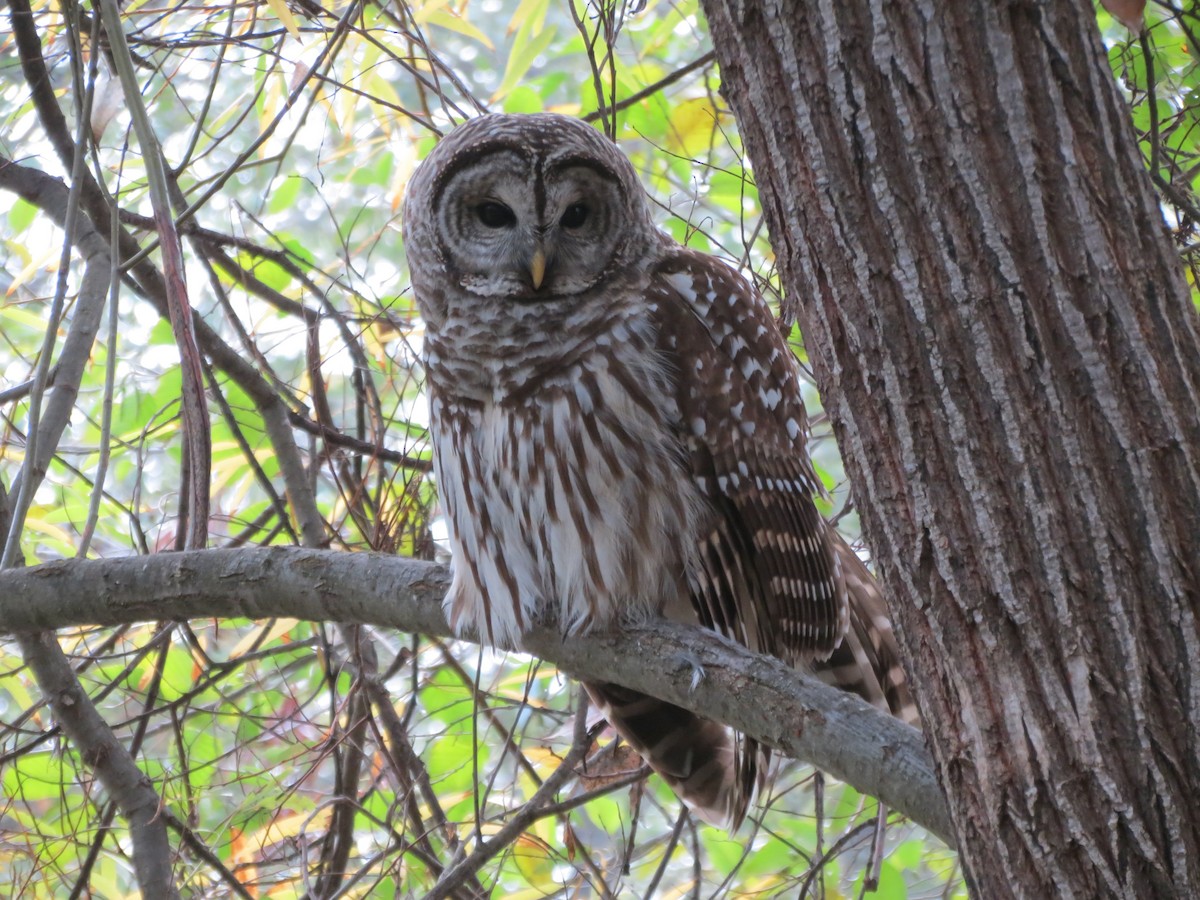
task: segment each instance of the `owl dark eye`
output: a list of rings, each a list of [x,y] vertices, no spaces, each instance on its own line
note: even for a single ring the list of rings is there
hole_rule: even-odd
[[[508,227],[516,223],[516,218],[512,210],[503,204],[492,201],[486,201],[476,206],[476,212],[480,220],[486,227],[495,229]]]
[[[575,229],[581,227],[586,221],[589,215],[590,211],[589,207],[585,204],[581,203],[575,203],[567,208],[560,220],[562,227],[569,229]]]

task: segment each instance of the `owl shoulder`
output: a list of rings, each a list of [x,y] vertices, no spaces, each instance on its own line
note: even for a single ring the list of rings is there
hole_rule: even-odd
[[[771,319],[770,311],[761,295],[749,280],[730,263],[718,257],[681,246],[673,241],[666,241],[662,252],[650,272],[651,291],[655,293],[673,294],[687,305],[695,315],[703,321],[744,321],[761,316]]]
[[[649,295],[658,322],[660,348],[673,359],[681,408],[699,425],[699,420],[721,418],[722,431],[735,424],[745,436],[754,432],[750,423],[757,419],[759,440],[771,434],[798,448],[803,446],[806,421],[800,392],[798,364],[763,297],[745,277],[721,259],[677,246],[663,255],[651,273]]]

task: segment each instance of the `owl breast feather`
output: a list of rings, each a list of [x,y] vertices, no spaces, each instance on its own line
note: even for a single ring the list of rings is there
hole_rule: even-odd
[[[669,377],[653,349],[653,335],[624,326],[565,367],[514,380],[516,389],[482,398],[457,395],[434,382],[432,414],[438,484],[449,526],[454,581],[445,599],[446,614],[457,633],[474,633],[499,646],[519,646],[520,636],[548,613],[567,632],[600,628],[661,613],[683,618],[691,611],[687,583],[705,509],[703,499],[680,461],[681,448],[673,431],[662,426],[677,417],[664,382]]]

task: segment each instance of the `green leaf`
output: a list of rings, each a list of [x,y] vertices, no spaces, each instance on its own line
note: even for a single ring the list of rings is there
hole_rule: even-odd
[[[711,828],[701,829],[701,840],[707,854],[714,865],[722,872],[728,872],[739,862],[744,854],[744,847],[736,838],[732,838],[720,830]]]
[[[529,85],[520,85],[513,89],[504,100],[503,108],[506,113],[535,113],[543,110],[542,96]]]
[[[505,97],[523,77],[537,58],[541,54],[549,47],[556,33],[556,28],[552,26],[546,28],[535,34],[534,23],[531,19],[525,21],[518,31],[508,58],[504,74],[500,85],[493,94],[495,98]]]
[[[350,174],[350,182],[356,185],[366,187],[374,187],[385,186],[390,182],[395,164],[395,157],[387,152],[378,155],[373,165],[356,167]]]
[[[169,321],[165,318],[161,318],[151,327],[150,340],[151,345],[160,346],[175,345],[174,335]]]
[[[757,846],[753,852],[742,865],[742,872],[744,877],[771,874],[787,873],[798,863],[803,864],[803,860],[796,855],[795,848],[796,843],[803,845],[815,843],[815,824],[813,819],[797,819],[793,824],[796,830],[788,833],[788,842],[773,836],[761,846]]]
[[[870,895],[875,900],[907,900],[907,886],[901,872],[889,861],[885,860],[880,866],[878,885]],[[865,869],[856,880],[856,895],[861,894],[862,885],[865,878]]]
[[[827,814],[831,820],[839,824],[848,823],[855,820],[861,813],[860,807],[864,805],[862,795],[849,785],[827,781],[827,794],[826,799],[827,807]],[[874,813],[874,801],[868,800],[866,806]],[[836,801],[830,806],[829,802],[831,795],[836,797]]]
[[[64,786],[76,782],[77,776],[71,758],[50,752],[28,752],[12,759],[0,776],[6,798],[19,798],[25,801],[39,801],[60,797]]]
[[[247,253],[239,254],[239,261],[245,269],[249,271],[251,275],[272,291],[283,293],[285,288],[293,281],[292,273],[272,260],[253,256]]]
[[[275,183],[269,193],[267,212],[274,214],[283,212],[293,207],[305,180],[298,176],[292,175],[276,179]]]
[[[22,198],[18,197],[13,202],[8,214],[8,219],[12,236],[21,235],[33,222],[37,218],[38,208]]]
[[[732,172],[714,171],[710,178],[706,196],[710,201],[718,204],[728,210],[736,216],[740,214],[744,203],[748,200],[756,205],[758,197],[757,190],[753,182]]]
[[[193,676],[194,662],[190,654],[184,649],[173,643],[166,654],[160,685],[160,694],[163,700],[168,702],[176,700],[192,689],[194,682]]]
[[[440,736],[423,755],[431,778],[439,785],[439,792],[469,791],[473,785],[473,761],[474,743],[469,734],[448,732]],[[481,752],[481,767],[484,760]]]

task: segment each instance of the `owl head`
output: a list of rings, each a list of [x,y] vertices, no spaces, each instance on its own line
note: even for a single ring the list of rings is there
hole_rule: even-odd
[[[443,138],[412,176],[404,205],[404,239],[418,301],[428,308],[450,288],[476,297],[522,304],[544,304],[570,300],[606,284],[634,266],[654,248],[656,232],[646,195],[629,161],[600,132],[578,120],[555,114],[489,115],[468,121]],[[439,310],[425,309],[436,317]]]

